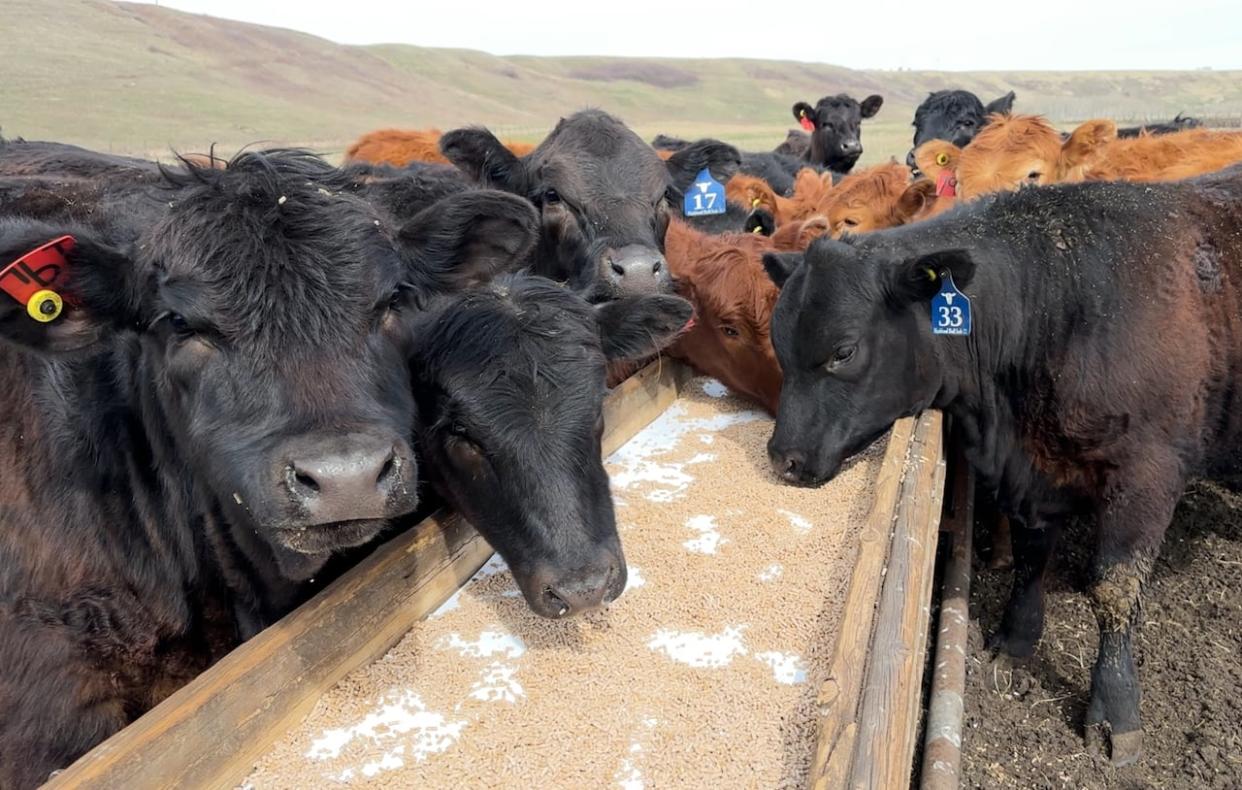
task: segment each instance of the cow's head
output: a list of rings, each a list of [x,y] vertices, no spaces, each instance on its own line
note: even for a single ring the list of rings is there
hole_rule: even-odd
[[[799,102],[793,105],[793,115],[799,122],[808,121],[812,127],[808,160],[840,173],[849,172],[863,152],[861,140],[861,119],[874,117],[883,104],[883,97],[874,94],[860,102],[845,94],[822,97],[813,108],[808,102]]]
[[[867,255],[851,244],[821,238],[804,253],[766,254],[763,264],[781,289],[773,320],[773,341],[784,375],[776,426],[768,448],[776,472],[792,483],[819,485],[835,476],[847,458],[867,447],[898,419],[929,407],[942,384],[942,369],[930,323],[930,299],[940,290],[942,273],[949,270],[958,289],[966,289],[974,272],[974,263],[965,251],[948,251],[904,259],[884,259],[882,254]]]
[[[918,168],[913,150],[931,140],[944,140],[960,148],[965,147],[988,122],[988,117],[993,114],[1007,114],[1011,112],[1016,93],[1011,91],[985,106],[975,94],[962,90],[944,90],[931,93],[916,110],[913,123],[914,129],[913,146],[906,159],[907,165],[912,168]]]
[[[858,233],[899,226],[913,221],[924,209],[934,196],[935,184],[927,181],[911,181],[909,168],[894,162],[870,167],[845,176],[833,190],[826,211],[833,237],[838,238],[846,233]]]
[[[957,191],[960,197],[968,199],[987,193],[1017,189],[1026,185],[1043,185],[1068,180],[1081,180],[1081,168],[1096,158],[1102,146],[1117,138],[1116,124],[1109,120],[1098,120],[1085,122],[1066,138],[1043,117],[1029,115],[995,116],[969,146],[961,150],[957,163]]]
[[[419,446],[438,488],[506,559],[530,607],[541,616],[562,617],[614,600],[624,589],[627,569],[617,533],[609,483],[601,459],[606,362],[642,358],[661,348],[687,323],[691,305],[672,295],[629,296],[595,306],[544,278],[520,275],[501,278],[487,286],[438,299],[413,319],[413,386],[419,409]]]
[[[718,237],[702,234],[681,223],[673,223],[669,231],[669,253],[682,293],[695,307],[695,323],[677,339],[669,352],[686,361],[702,373],[715,377],[734,391],[760,404],[771,413],[776,413],[782,376],[769,336],[771,315],[776,302],[777,290],[762,270],[762,253],[773,248],[772,240],[751,236]],[[781,229],[793,229],[794,223]]]
[[[338,171],[306,152],[274,151],[241,154],[224,169],[190,167],[168,175],[172,187],[166,214],[128,249],[111,248],[87,231],[76,229],[68,290],[79,303],[51,323],[34,322],[5,305],[0,324],[4,338],[47,353],[90,349],[133,356],[133,396],[158,462],[188,481],[202,509],[224,512],[241,546],[268,547],[288,577],[314,572],[330,552],[372,539],[388,519],[411,512],[417,503],[415,459],[409,444],[415,421],[407,361],[408,330],[399,317],[436,292],[489,274],[533,246],[535,217],[525,202],[496,192],[476,193],[470,201],[443,202],[400,229],[389,228],[365,201],[342,192]],[[6,257],[64,229],[28,223],[0,231]]]
[[[478,183],[525,197],[537,207],[541,216],[541,236],[533,271],[569,284],[598,302],[618,295],[673,292],[673,285],[663,254],[665,229],[672,213],[678,211],[677,190],[684,192],[702,167],[710,167],[722,183],[733,173],[724,169],[740,160],[735,148],[703,141],[686,146],[662,160],[653,149],[615,117],[598,110],[586,110],[561,120],[547,138],[528,156],[517,158],[487,129],[473,128],[453,130],[442,137],[441,148],[447,157]]]

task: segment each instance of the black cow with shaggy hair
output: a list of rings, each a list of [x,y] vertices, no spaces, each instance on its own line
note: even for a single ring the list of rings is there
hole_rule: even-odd
[[[913,146],[906,156],[906,164],[915,170],[914,150],[927,141],[937,139],[948,141],[961,148],[967,145],[987,123],[990,115],[996,113],[1002,114],[1011,112],[1016,95],[1011,91],[986,105],[973,93],[963,90],[943,90],[930,93],[916,110],[913,123],[914,129]]]
[[[473,290],[440,296],[412,317],[414,391],[420,417],[417,445],[430,480],[506,559],[531,609],[546,617],[564,617],[614,600],[625,587],[626,565],[617,532],[608,481],[600,456],[607,363],[645,358],[670,342],[691,316],[690,303],[671,295],[630,296],[594,305],[543,277],[510,275]]]
[[[443,154],[479,185],[516,194],[529,200],[539,211],[541,232],[529,271],[566,283],[595,302],[623,295],[673,292],[674,285],[664,258],[664,236],[671,213],[680,210],[680,198],[705,166],[723,183],[736,171],[739,155],[734,147],[713,141],[689,144],[665,161],[620,120],[600,110],[584,110],[560,120],[550,134],[528,156],[516,157],[486,128],[464,128],[448,132],[439,141]]]
[[[1096,547],[1089,593],[1099,627],[1099,643],[1085,718],[1087,745],[1122,765],[1140,757],[1142,726],[1132,635],[1141,621],[1140,597],[1185,484],[1192,476],[1209,476],[1237,485],[1242,476],[1242,411],[1236,407],[1242,375],[1242,165],[1197,179],[1166,184],[1089,183],[1030,189],[985,198],[926,222],[838,240],[818,239],[805,254],[765,255],[765,266],[781,290],[771,334],[784,375],[778,415],[769,450],[774,468],[790,482],[816,485],[834,477],[850,457],[887,431],[896,419],[935,407],[951,415],[965,442],[967,458],[1010,518],[1014,560],[1013,592],[991,647],[1017,659],[1033,655],[1044,625],[1044,574],[1063,522],[1074,515],[1094,518]],[[963,295],[971,300],[969,335],[936,334],[932,322],[967,331]],[[962,293],[938,297],[950,282]]]
[[[241,154],[222,169],[188,166],[165,174],[157,212],[148,201],[128,218],[122,194],[84,224],[71,221],[72,210],[41,202],[42,221],[22,216],[22,203],[7,204],[0,222],[0,267],[61,236],[62,261],[37,268],[44,285],[62,297],[63,313],[35,309],[0,293],[0,485],[0,787],[31,788],[142,713],[239,643],[271,623],[319,586],[312,581],[333,554],[373,539],[390,520],[413,511],[418,502],[416,458],[409,443],[416,426],[406,314],[448,289],[488,278],[530,249],[536,219],[528,204],[504,193],[478,191],[395,228],[367,202],[350,194],[339,171],[304,151],[279,150]]]

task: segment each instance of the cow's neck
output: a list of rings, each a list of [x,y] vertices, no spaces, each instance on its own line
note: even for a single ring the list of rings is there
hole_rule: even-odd
[[[994,258],[978,265],[972,285],[966,290],[972,299],[972,331],[969,337],[942,336],[931,339],[941,365],[942,385],[932,405],[952,415],[965,440],[967,456],[986,485],[996,493],[1007,512],[1027,516],[1025,506],[1032,501],[1053,503],[1061,499],[1053,495],[1053,486],[1032,466],[1027,433],[1032,427],[1033,407],[1045,393],[1041,370],[1052,339],[1052,313],[1044,307],[1049,295],[1039,267],[1024,267]]]

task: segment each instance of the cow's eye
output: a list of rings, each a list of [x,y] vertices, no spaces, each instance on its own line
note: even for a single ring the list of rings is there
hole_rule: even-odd
[[[1042,171],[1034,170],[1029,172],[1027,176],[1027,181],[1038,181],[1042,176]]]
[[[831,359],[825,365],[826,369],[830,371],[837,369],[846,364],[855,356],[856,350],[856,346],[850,345],[845,345],[837,348],[834,352]]]
[[[196,334],[195,330],[183,316],[174,312],[170,312],[167,316],[167,320],[171,329],[180,337],[187,338]]]
[[[723,334],[728,337],[737,337],[741,334],[738,329],[730,325],[721,325],[720,329]]]
[[[967,128],[973,127],[975,125],[975,121],[972,119],[964,119],[960,121],[960,125]]]
[[[842,223],[847,227],[856,227],[859,223],[859,219],[852,217],[847,217],[842,220]]]
[[[546,189],[542,195],[542,203],[545,205],[555,205],[561,203],[561,198],[558,192],[554,189]]]
[[[399,312],[403,306],[406,293],[405,287],[399,287],[393,290],[385,307],[389,312]]]

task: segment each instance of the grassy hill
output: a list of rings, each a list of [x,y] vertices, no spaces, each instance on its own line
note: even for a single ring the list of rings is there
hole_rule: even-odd
[[[175,149],[201,150],[214,141],[227,150],[259,141],[303,144],[335,154],[361,133],[382,126],[450,128],[471,123],[485,123],[502,135],[535,141],[562,115],[589,105],[617,113],[647,138],[657,132],[721,138],[749,148],[770,148],[793,124],[790,105],[829,93],[882,94],[886,102],[878,118],[865,124],[866,162],[905,152],[914,108],[930,89],[964,87],[988,99],[1015,89],[1018,110],[1043,113],[1062,123],[1103,115],[1126,120],[1170,117],[1180,111],[1217,118],[1242,118],[1242,72],[962,72],[856,71],[837,66],[788,61],[506,57],[465,50],[432,49],[401,45],[346,46],[292,31],[194,15],[154,6],[93,0],[4,0],[0,47],[6,65],[0,83],[0,130],[32,139],[55,139],[118,152],[153,155]]]

